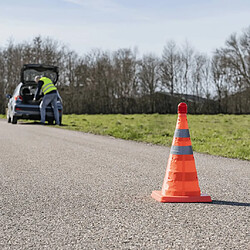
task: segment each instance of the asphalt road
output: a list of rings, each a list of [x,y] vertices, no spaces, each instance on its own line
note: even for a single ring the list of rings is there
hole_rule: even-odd
[[[99,136],[66,130],[49,126],[42,126],[34,124],[9,124],[4,120],[0,120],[0,216],[0,249],[245,249],[249,249],[249,212],[250,201],[249,188],[250,162],[211,156],[195,153],[196,164],[201,191],[212,196],[213,203],[160,203],[151,198],[151,192],[161,188],[168,158],[169,148]]]

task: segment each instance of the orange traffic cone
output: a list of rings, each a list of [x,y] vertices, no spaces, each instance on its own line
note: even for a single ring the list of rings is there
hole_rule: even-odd
[[[192,148],[189,132],[187,120],[187,105],[184,103],[180,103],[178,106],[178,118],[175,132],[169,157],[167,166],[166,173],[161,191],[153,191],[151,196],[155,199],[160,202],[212,202],[211,197],[207,195],[201,195],[198,180]]]

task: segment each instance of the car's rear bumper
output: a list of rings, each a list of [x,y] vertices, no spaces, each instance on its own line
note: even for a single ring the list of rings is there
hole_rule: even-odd
[[[17,117],[17,119],[25,119],[36,120],[40,120],[40,109],[38,105],[28,105],[18,104],[20,105],[15,105],[14,111],[12,112],[13,116]],[[46,110],[46,120],[49,120],[54,119],[54,115],[52,107],[47,107]],[[62,116],[63,110],[61,105],[58,105],[59,115],[60,119]]]

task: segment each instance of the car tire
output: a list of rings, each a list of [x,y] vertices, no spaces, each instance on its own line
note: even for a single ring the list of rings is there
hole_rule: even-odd
[[[10,123],[11,123],[11,118],[7,113],[7,122]]]
[[[15,116],[13,116],[11,120],[12,125],[13,124],[17,124],[17,117]]]

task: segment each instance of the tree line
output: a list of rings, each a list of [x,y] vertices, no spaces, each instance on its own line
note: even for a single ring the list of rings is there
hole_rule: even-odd
[[[173,41],[166,42],[161,57],[149,53],[139,57],[136,49],[125,48],[114,51],[104,51],[95,49],[81,56],[63,44],[51,38],[36,37],[30,42],[24,42],[16,44],[12,41],[8,42],[7,46],[0,48],[0,112],[4,114],[7,101],[5,95],[12,92],[20,81],[20,71],[23,65],[31,63],[55,65],[59,67],[60,73],[58,84],[58,88],[64,103],[64,113],[74,113],[78,114],[85,113],[93,114],[100,113],[106,114],[111,113],[176,113],[177,104],[182,101],[188,102],[189,113],[250,113],[250,26],[239,34],[234,33],[226,39],[224,47],[216,49],[210,57],[197,51],[187,42],[181,47]]]

